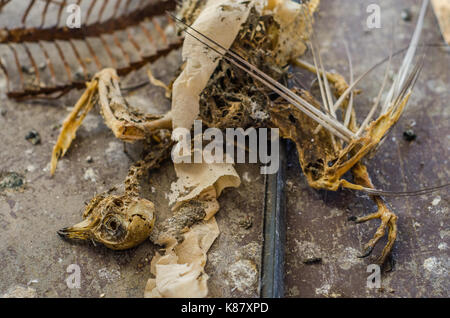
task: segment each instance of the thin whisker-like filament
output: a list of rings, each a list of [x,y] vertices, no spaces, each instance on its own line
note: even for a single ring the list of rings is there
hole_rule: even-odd
[[[310,37],[309,44],[313,56],[313,60],[319,86],[324,110],[328,113],[335,118],[336,118],[335,112],[332,108],[333,102],[329,85],[325,70],[323,66],[322,58],[320,52],[320,48],[315,40],[315,33],[312,27],[312,22],[310,14],[304,10],[302,12],[305,20],[310,28]]]
[[[448,184],[445,184],[429,188],[417,190],[415,191],[406,191],[402,192],[396,191],[388,191],[363,187],[361,190],[369,194],[373,195],[392,196],[396,197],[415,196],[422,195],[431,193],[436,191],[450,186],[450,183],[446,183]]]
[[[344,126],[348,127],[350,123],[350,119],[353,108],[354,98],[354,94],[355,93],[351,92],[349,102],[346,111],[344,121]],[[350,79],[350,85],[353,83],[354,79],[353,67],[351,54],[347,43],[345,41],[344,43],[345,47],[349,65]]]
[[[311,42],[310,45],[313,57],[314,66],[316,70],[317,79],[321,95],[322,101],[322,105],[325,111],[331,114],[330,111],[330,107],[328,104],[327,99],[325,96],[325,90],[322,82],[322,78],[321,73],[323,74],[322,70],[319,70],[319,69],[317,61],[317,57],[315,51],[314,45]]]
[[[374,104],[366,117],[360,127],[356,134],[358,136],[360,136],[364,130],[365,130],[373,116],[380,103],[382,95],[383,92],[387,82],[390,69],[392,61],[392,49],[389,57],[389,61],[385,72],[383,81],[381,87],[377,96]]]
[[[386,113],[394,100],[396,100],[399,95],[399,92],[403,90],[402,87],[406,78],[407,74],[411,67],[412,62],[419,43],[420,37],[424,22],[425,15],[429,4],[429,0],[424,0],[420,11],[418,21],[412,38],[408,49],[401,66],[398,72],[398,74],[387,96],[384,104],[382,110],[382,114]]]
[[[323,75],[323,76],[325,91],[327,99],[327,107],[334,118],[336,118],[336,114],[334,109],[332,108],[333,102],[333,98],[331,94],[331,91],[329,83],[326,75],[326,71],[323,64],[322,58],[320,52],[320,47],[318,50],[318,57],[321,71]]]

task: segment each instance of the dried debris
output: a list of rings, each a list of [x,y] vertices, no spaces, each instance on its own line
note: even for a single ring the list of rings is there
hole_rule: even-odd
[[[403,21],[410,22],[412,19],[412,14],[410,9],[408,8],[406,8],[401,11],[401,17]]]
[[[0,172],[0,190],[7,189],[16,189],[20,188],[25,184],[25,180],[23,176],[15,172]]]
[[[37,145],[41,143],[41,139],[40,135],[37,131],[33,129],[26,134],[25,139],[32,143],[33,145]]]
[[[164,32],[160,33],[166,49],[134,62],[125,54],[126,65],[103,69],[97,64],[98,69],[92,73],[85,72],[79,83],[96,73],[86,85],[85,91],[64,123],[52,155],[51,174],[55,172],[58,159],[65,154],[85,116],[98,103],[106,123],[116,137],[126,142],[145,141],[149,147],[148,154],[130,168],[123,194],[104,193],[92,198],[83,215],[84,221],[72,227],[62,229],[59,234],[66,238],[98,241],[113,249],[127,249],[150,237],[154,243],[164,247],[151,261],[151,272],[155,277],[148,280],[145,297],[203,297],[207,295],[207,275],[204,270],[209,249],[219,233],[214,216],[219,209],[217,199],[225,187],[239,187],[240,178],[231,164],[174,164],[178,179],[172,184],[170,199],[174,213],[160,229],[153,231],[155,212],[153,203],[139,196],[139,179],[150,169],[156,168],[161,161],[168,158],[172,144],[171,130],[181,127],[189,129],[199,116],[207,126],[219,128],[262,126],[279,128],[282,137],[290,139],[296,144],[301,166],[311,187],[335,191],[341,187],[370,193],[379,208],[377,212],[355,221],[362,222],[377,218],[382,222],[373,239],[364,247],[366,257],[388,229],[388,242],[379,258],[382,264],[390,253],[397,234],[397,218],[379,195],[384,193],[374,188],[362,159],[369,157],[399,118],[405,108],[422,65],[412,63],[418,44],[428,1],[424,1],[412,41],[396,77],[383,102],[381,96],[387,81],[386,76],[377,98],[368,116],[358,125],[354,105],[355,87],[369,72],[354,79],[350,53],[348,53],[351,73],[349,85],[342,76],[325,71],[315,35],[311,36],[313,15],[320,1],[316,0],[301,4],[288,0],[252,0],[248,1],[226,0],[190,0],[183,2],[177,18],[186,33],[182,51],[184,63],[173,85],[166,85],[148,73],[149,82],[164,88],[172,100],[172,110],[163,116],[143,114],[132,107],[122,95],[118,78],[177,46],[168,42]],[[41,86],[38,63],[32,62],[34,70],[31,85],[19,64],[20,84],[10,91],[10,96],[40,95],[63,91],[75,86],[67,66],[69,82],[61,85]],[[292,64],[317,75],[321,101],[302,88],[287,89],[282,83],[289,79],[287,66]],[[27,35],[13,29],[4,34],[0,42],[11,41],[13,35],[16,44],[22,45]],[[103,34],[102,22],[85,26],[84,31],[96,36]],[[308,46],[313,51],[314,65],[298,60]],[[34,35],[40,41],[50,34],[47,29],[36,29]],[[53,39],[68,40],[68,34],[58,28]],[[342,178],[347,171],[353,172],[354,184]],[[130,21],[131,14],[123,16],[123,20],[141,25],[142,20]],[[124,30],[129,26],[120,23],[111,31]],[[311,258],[306,263],[318,263],[320,258]],[[2,63],[1,68],[8,74],[6,67]],[[162,30],[156,23],[153,29]],[[46,70],[53,67],[47,62]],[[146,12],[151,17],[156,12]],[[378,109],[380,115],[373,119]]]
[[[414,131],[413,129],[408,129],[403,132],[403,138],[407,141],[411,141],[415,140],[417,136]]]
[[[28,286],[24,287],[26,286],[17,285],[12,287],[4,294],[0,296],[0,298],[37,298],[37,293],[35,289]]]
[[[301,262],[304,262],[302,263],[306,265],[321,264],[322,262],[322,258],[317,257],[314,257],[312,258],[305,259]]]

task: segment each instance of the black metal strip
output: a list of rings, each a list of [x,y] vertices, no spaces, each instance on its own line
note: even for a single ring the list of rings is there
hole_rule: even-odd
[[[264,226],[264,235],[262,259],[261,284],[260,297],[265,298],[279,298],[284,297],[284,264],[285,262],[284,253],[286,237],[285,199],[285,190],[286,146],[286,140],[280,140],[280,166],[277,174],[267,175],[265,183]]]

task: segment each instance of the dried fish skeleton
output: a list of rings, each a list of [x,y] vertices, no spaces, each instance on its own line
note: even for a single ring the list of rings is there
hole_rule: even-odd
[[[381,88],[374,104],[366,118],[358,126],[354,104],[357,85],[373,68],[354,80],[353,72],[348,85],[343,76],[325,70],[312,28],[313,15],[319,4],[318,0],[300,4],[289,0],[251,1],[219,0],[199,1],[183,1],[176,16],[154,26],[166,47],[149,55],[141,54],[135,62],[128,56],[123,66],[113,65],[96,73],[86,85],[85,91],[65,121],[52,155],[51,172],[55,172],[58,159],[65,154],[86,114],[98,103],[107,125],[119,139],[128,142],[143,140],[150,146],[147,156],[133,165],[125,182],[125,193],[121,195],[102,194],[94,197],[85,210],[82,223],[61,230],[59,234],[67,238],[96,240],[113,249],[129,248],[145,240],[153,229],[155,213],[153,203],[139,196],[139,177],[169,157],[172,146],[171,131],[179,127],[191,128],[194,120],[200,118],[207,127],[225,128],[230,127],[278,127],[283,138],[291,139],[296,145],[302,169],[311,188],[336,191],[341,187],[370,193],[378,208],[377,212],[355,220],[361,222],[379,218],[381,223],[372,240],[367,243],[363,257],[367,256],[388,229],[388,242],[378,260],[383,264],[391,252],[397,233],[397,218],[380,195],[387,193],[374,188],[362,159],[371,155],[404,111],[420,71],[422,63],[413,64],[428,3],[424,1],[412,40],[384,102],[381,97],[386,85],[391,59]],[[152,261],[152,272],[156,277],[147,283],[146,297],[164,297],[207,296],[206,282],[208,277],[204,271],[207,251],[218,235],[218,228],[213,215],[219,210],[217,198],[225,187],[237,187],[241,181],[231,164],[175,164],[178,180],[173,185],[174,216],[165,221],[155,243],[165,246],[165,253],[156,255]],[[183,45],[183,68],[177,79],[168,87],[149,74],[151,83],[165,88],[172,96],[172,110],[163,116],[142,114],[127,103],[120,89],[119,76],[132,71],[178,47],[182,41],[174,33],[174,20],[186,34]],[[64,62],[68,80],[65,85],[47,85],[41,83],[38,64],[29,53],[33,77],[23,74],[17,47],[26,38],[40,37],[44,40],[50,39],[46,29],[36,28],[27,33],[20,29],[8,31],[0,37],[0,43],[8,43],[20,74],[18,83],[9,85],[11,97],[42,96],[80,86],[91,75],[83,65],[83,75],[76,81],[68,61]],[[289,76],[287,65],[294,65],[316,74],[320,89],[321,101],[302,88],[289,89],[282,84]],[[116,11],[111,18],[87,26],[88,36],[112,25]],[[313,54],[313,65],[298,59],[308,46]],[[149,16],[163,12],[141,0]],[[52,32],[63,41],[69,37],[56,27]],[[354,176],[353,184],[341,177],[349,170]],[[1,67],[10,79],[9,63],[1,63]],[[136,16],[133,12],[119,17],[125,22]],[[174,8],[172,1],[162,2],[166,11]],[[129,41],[139,33],[126,29]],[[77,40],[84,41],[89,52],[89,41],[80,35]],[[148,37],[149,31],[139,22],[139,27]],[[55,73],[51,71],[50,82],[56,83]],[[49,56],[43,44],[37,41],[45,55]],[[113,28],[112,40],[119,44]],[[106,49],[113,61],[120,62]],[[97,59],[96,66],[101,70],[102,66]],[[75,53],[81,65],[80,53]],[[73,39],[67,41],[74,48]],[[106,40],[100,37],[108,49]],[[379,116],[373,119],[378,110]]]

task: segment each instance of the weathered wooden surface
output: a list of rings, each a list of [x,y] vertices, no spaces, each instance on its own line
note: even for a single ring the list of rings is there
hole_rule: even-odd
[[[287,296],[295,297],[448,297],[450,285],[448,274],[450,264],[448,247],[449,241],[449,230],[448,189],[431,194],[414,197],[386,199],[398,216],[399,229],[397,242],[394,248],[395,269],[381,276],[381,290],[367,288],[367,267],[374,260],[357,258],[364,244],[371,238],[379,224],[378,220],[358,225],[347,220],[349,216],[362,216],[375,211],[375,206],[367,196],[348,191],[330,192],[312,190],[307,185],[295,157],[295,153],[291,153],[287,184],[287,263],[286,274]],[[425,64],[407,110],[372,160],[368,161],[368,168],[375,186],[384,190],[409,191],[446,183],[449,179],[449,130],[450,52],[448,48],[430,48],[426,51]],[[317,37],[323,49],[325,63],[328,68],[337,70],[348,77],[348,69],[343,40],[348,41],[352,55],[356,74],[360,74],[376,62],[389,55],[389,44],[393,36],[395,49],[404,48],[411,37],[420,7],[420,1],[369,1],[323,0],[316,24]],[[384,70],[383,65],[360,86],[364,93],[356,99],[356,109],[368,110],[372,98],[376,96]],[[444,43],[440,34],[436,19],[430,7],[427,15],[422,39],[427,43]],[[381,29],[369,30],[366,26],[367,13],[366,9],[372,2],[381,6]],[[410,127],[417,135],[417,139],[411,142],[405,141],[401,135]],[[306,265],[302,261],[312,257],[322,258],[322,264]],[[413,16],[410,22],[402,20],[401,11],[408,8]],[[378,256],[385,241],[381,240],[373,255]],[[395,33],[390,27],[395,22]]]

